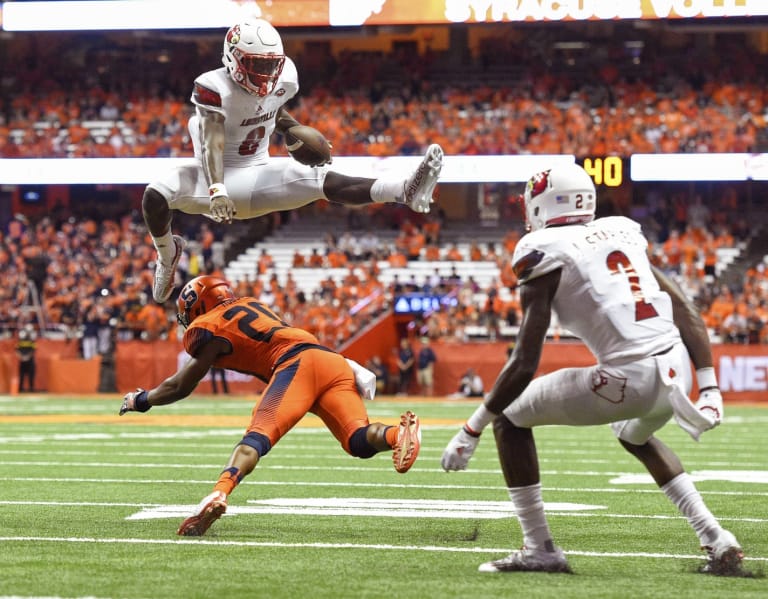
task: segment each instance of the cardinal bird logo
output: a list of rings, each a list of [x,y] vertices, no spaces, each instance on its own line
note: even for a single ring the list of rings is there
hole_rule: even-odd
[[[528,186],[531,192],[530,195],[533,198],[546,191],[549,185],[549,179],[550,169],[536,174],[528,182]]]
[[[236,45],[240,40],[240,25],[235,25],[228,31],[226,39],[228,44],[232,45]]]

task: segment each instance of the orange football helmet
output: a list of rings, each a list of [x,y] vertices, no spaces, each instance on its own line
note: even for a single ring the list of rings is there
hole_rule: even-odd
[[[182,289],[177,300],[177,320],[185,328],[189,326],[194,319],[223,303],[228,303],[237,299],[231,285],[225,280],[215,276],[203,275],[190,280]]]

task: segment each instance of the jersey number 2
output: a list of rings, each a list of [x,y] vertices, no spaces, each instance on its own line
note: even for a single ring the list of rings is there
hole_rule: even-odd
[[[241,155],[254,155],[258,149],[259,145],[264,138],[266,130],[264,126],[260,126],[249,131],[247,135],[238,148],[238,153]]]
[[[242,313],[244,315],[238,320],[237,325],[240,331],[253,340],[263,342],[269,342],[276,331],[280,330],[287,327],[287,323],[279,319],[276,315],[255,302],[250,302],[246,305],[238,305],[226,310],[222,316],[226,320],[231,320]],[[252,327],[251,323],[258,319],[261,315],[267,317],[272,321],[276,321],[282,326],[272,326],[268,331],[261,331]]]
[[[626,276],[635,302],[635,321],[638,321],[659,316],[653,305],[645,300],[641,286],[639,276],[629,259],[623,252],[617,250],[610,253],[606,259],[606,264],[611,273]]]

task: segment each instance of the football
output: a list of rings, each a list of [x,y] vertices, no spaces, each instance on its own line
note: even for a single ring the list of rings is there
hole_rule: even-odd
[[[297,125],[288,129],[285,133],[285,139],[286,147],[289,153],[294,159],[303,164],[313,166],[318,166],[331,163],[332,158],[331,149],[331,145],[322,133],[312,127],[303,125]]]

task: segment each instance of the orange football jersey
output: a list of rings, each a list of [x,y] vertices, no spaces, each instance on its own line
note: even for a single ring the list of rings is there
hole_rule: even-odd
[[[232,302],[219,306],[196,318],[190,325],[184,335],[183,341],[186,352],[194,357],[198,349],[214,336],[226,339],[232,348],[228,355],[221,355],[214,363],[215,367],[238,371],[253,375],[266,382],[270,379],[274,367],[279,359],[285,356],[287,351],[305,344],[319,345],[317,338],[309,332],[289,325],[265,305],[252,297],[245,297]]]

